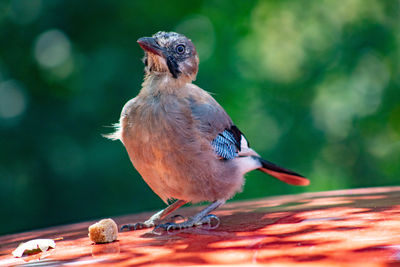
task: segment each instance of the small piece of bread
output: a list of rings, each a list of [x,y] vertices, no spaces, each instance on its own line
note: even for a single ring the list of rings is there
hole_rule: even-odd
[[[117,240],[118,228],[116,223],[111,219],[103,219],[98,222],[88,227],[89,232],[89,236],[90,240],[96,243],[108,243]]]

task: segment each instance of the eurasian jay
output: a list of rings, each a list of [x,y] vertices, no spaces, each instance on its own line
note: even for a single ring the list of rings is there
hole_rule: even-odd
[[[173,32],[159,32],[150,37],[139,38],[137,42],[145,52],[145,76],[140,93],[134,98],[127,102],[123,108],[116,132],[107,137],[122,141],[134,166],[154,192],[167,204],[169,199],[177,201],[150,217],[146,222],[124,225],[121,230],[133,230],[155,226],[166,230],[186,228],[208,223],[215,218],[219,224],[219,218],[209,213],[242,190],[244,183],[244,174],[255,169],[259,170],[289,184],[296,185],[309,185],[309,180],[294,172],[283,168],[263,159],[252,149],[244,136],[225,111],[210,94],[192,83],[195,79],[198,71],[199,58],[191,40],[181,34]],[[213,202],[200,212],[180,223],[173,222],[161,223],[166,216],[186,203],[195,203],[204,201]]]

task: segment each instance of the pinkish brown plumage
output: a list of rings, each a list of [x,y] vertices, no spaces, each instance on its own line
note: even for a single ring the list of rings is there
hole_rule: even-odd
[[[120,139],[126,148],[132,163],[152,190],[166,202],[169,198],[179,200],[153,216],[147,222],[124,226],[123,229],[134,229],[156,225],[167,230],[195,226],[218,218],[207,214],[243,189],[244,174],[256,168],[288,183],[298,185],[308,185],[308,180],[302,176],[261,159],[257,153],[249,147],[244,135],[239,131],[225,111],[208,93],[192,83],[197,74],[199,60],[194,46],[191,41],[184,36],[176,33],[158,32],[152,37],[145,37],[138,40],[139,45],[145,50],[146,75],[139,95],[127,103],[123,109],[118,130],[108,137],[115,139]],[[182,223],[159,224],[161,220],[168,214],[188,202],[196,203],[202,201],[213,202],[209,207]]]

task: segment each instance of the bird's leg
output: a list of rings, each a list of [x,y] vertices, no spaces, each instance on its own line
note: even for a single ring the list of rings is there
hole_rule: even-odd
[[[136,230],[144,228],[148,228],[156,226],[163,219],[169,214],[188,202],[181,200],[177,200],[166,208],[156,213],[149,218],[149,219],[142,223],[141,222],[132,224],[127,224],[122,226],[120,230],[123,231],[127,231]]]
[[[181,223],[167,223],[158,225],[153,231],[154,232],[158,229],[163,229],[167,231],[192,227],[198,226],[204,224],[211,224],[211,220],[216,220],[216,228],[219,224],[219,218],[213,214],[209,214],[209,213],[217,208],[221,205],[225,203],[225,200],[217,200],[196,214],[185,221]]]

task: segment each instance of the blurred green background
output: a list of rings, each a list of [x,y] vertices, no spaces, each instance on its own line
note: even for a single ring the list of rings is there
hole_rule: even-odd
[[[0,204],[0,234],[8,233],[61,224],[164,208],[164,204],[147,186],[132,166],[122,143],[107,140],[100,135],[113,131],[108,126],[118,121],[123,104],[138,93],[143,77],[142,51],[135,41],[140,37],[148,36],[160,30],[182,32],[194,41],[200,56],[200,70],[196,84],[212,93],[225,108],[256,150],[267,159],[297,171],[312,179],[309,187],[292,187],[255,171],[248,175],[245,190],[234,199],[245,199],[300,192],[399,184],[400,169],[400,1],[374,0],[252,1],[209,0],[199,1],[154,1],[2,0],[0,4]]]

